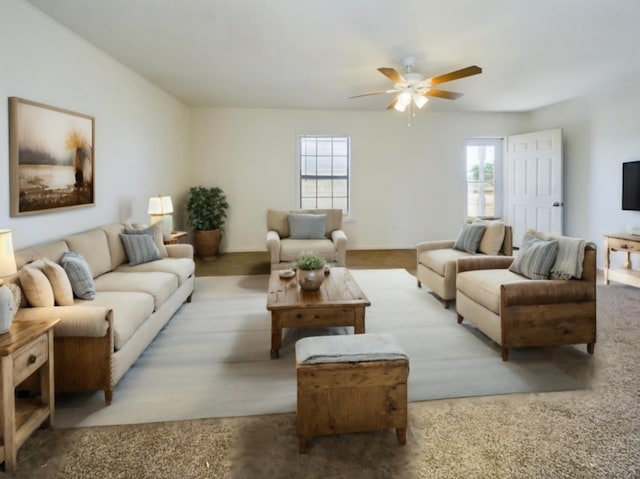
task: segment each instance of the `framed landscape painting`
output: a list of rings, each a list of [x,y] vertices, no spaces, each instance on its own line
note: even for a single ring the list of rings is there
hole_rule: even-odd
[[[11,216],[17,216],[50,212],[64,209],[90,206],[94,206],[94,117],[14,97],[9,97],[9,147]]]

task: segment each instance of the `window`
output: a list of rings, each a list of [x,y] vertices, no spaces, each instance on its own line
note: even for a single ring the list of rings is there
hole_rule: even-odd
[[[502,150],[502,139],[470,139],[466,141],[465,152],[467,207],[467,216],[471,217],[482,216],[492,217],[501,215],[501,185],[498,174],[501,166]]]
[[[299,206],[304,209],[311,208],[341,208],[346,216],[349,212],[350,146],[350,138],[345,136],[329,136],[301,135],[299,143]]]

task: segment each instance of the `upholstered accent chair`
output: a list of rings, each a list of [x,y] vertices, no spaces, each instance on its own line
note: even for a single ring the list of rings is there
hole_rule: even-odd
[[[457,263],[458,259],[478,255],[512,255],[512,228],[499,221],[484,221],[486,228],[476,249],[469,249],[467,244],[467,252],[459,246],[462,241],[452,240],[430,241],[423,242],[416,244],[417,262],[416,274],[418,287],[422,287],[423,283],[442,299],[444,307],[448,308],[451,300],[456,299],[456,283]]]
[[[593,354],[596,340],[596,249],[592,244],[584,244],[582,266],[574,276],[568,279],[530,279],[524,274],[535,275],[511,266],[522,253],[522,247],[515,257],[471,257],[458,259],[456,308],[459,322],[467,320],[501,346],[503,362],[508,360],[510,348],[586,344],[588,353]]]
[[[311,209],[286,211],[287,210],[267,210],[267,228],[266,245],[270,255],[271,271],[293,267],[301,251],[313,251],[319,253],[329,264],[345,267],[347,237],[342,228],[343,211],[339,209]]]

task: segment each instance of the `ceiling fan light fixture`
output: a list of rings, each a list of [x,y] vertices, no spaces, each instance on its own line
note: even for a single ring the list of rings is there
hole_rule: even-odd
[[[419,109],[423,108],[429,100],[426,96],[417,93],[413,93],[412,97],[413,101],[415,104]]]
[[[397,100],[395,105],[393,106],[396,111],[404,112],[409,104],[411,103],[412,97],[410,91],[403,91],[397,96]]]

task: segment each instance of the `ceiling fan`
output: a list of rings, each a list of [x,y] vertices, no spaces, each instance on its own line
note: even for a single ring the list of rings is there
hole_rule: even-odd
[[[475,65],[426,79],[421,73],[412,71],[416,63],[414,57],[406,57],[401,61],[407,72],[402,75],[393,68],[385,67],[378,68],[378,70],[395,84],[393,89],[377,91],[349,97],[354,98],[381,94],[398,93],[386,108],[404,112],[408,106],[422,108],[428,101],[428,97],[436,97],[450,100],[454,100],[464,95],[460,93],[437,89],[431,87],[447,82],[482,73],[482,69]]]

